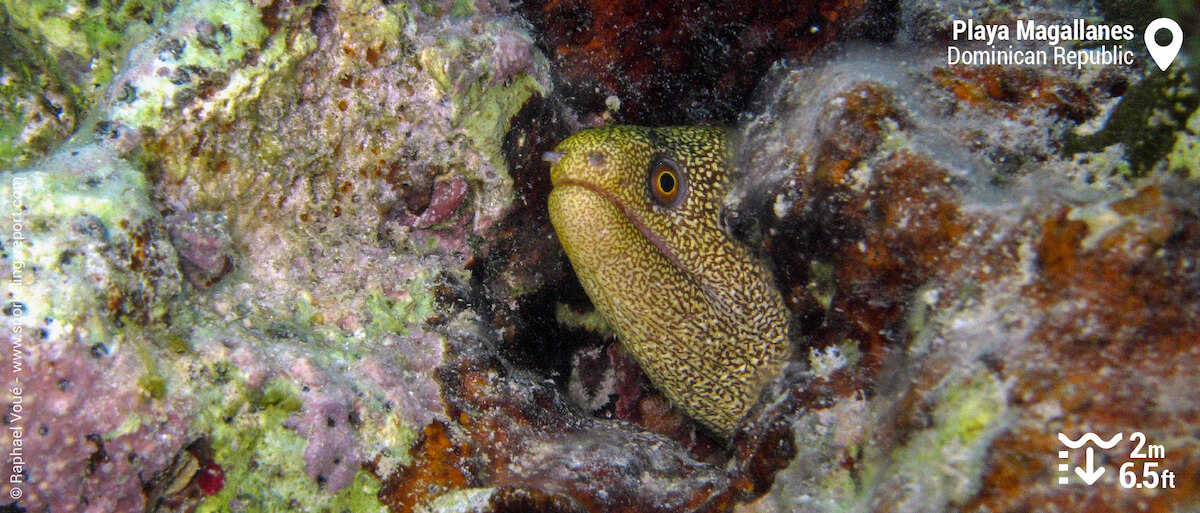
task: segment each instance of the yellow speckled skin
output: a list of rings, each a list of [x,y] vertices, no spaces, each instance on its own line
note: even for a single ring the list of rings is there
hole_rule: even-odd
[[[719,225],[721,202],[729,185],[729,142],[724,129],[701,127],[652,128],[617,126],[583,131],[565,140],[555,151],[562,157],[551,169],[550,218],[582,284],[598,311],[612,324],[625,347],[668,398],[721,438],[726,440],[756,400],[766,382],[773,378],[789,356],[788,315],[768,269]],[[654,200],[647,177],[652,160],[662,157],[672,159],[680,166],[680,198],[668,206]]]

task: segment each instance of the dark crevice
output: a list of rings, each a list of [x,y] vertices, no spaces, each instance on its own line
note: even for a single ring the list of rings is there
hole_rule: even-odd
[[[470,269],[476,290],[483,290],[480,309],[502,333],[499,349],[502,357],[511,363],[545,377],[561,381],[570,373],[571,356],[579,344],[578,336],[559,324],[555,312],[560,302],[585,310],[590,308],[587,298],[571,271],[549,221],[546,205],[551,186],[549,179],[549,164],[542,160],[542,154],[551,150],[571,133],[564,107],[559,99],[535,97],[512,119],[512,127],[506,135],[502,148],[515,190],[514,208],[502,223],[497,241]]]

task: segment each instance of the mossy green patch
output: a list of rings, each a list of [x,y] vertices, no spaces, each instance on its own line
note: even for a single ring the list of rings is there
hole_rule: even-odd
[[[160,375],[155,372],[147,372],[138,381],[139,385],[146,394],[148,396],[153,399],[162,399],[166,394],[166,380]]]
[[[833,466],[801,490],[793,489],[791,493],[802,493],[808,498],[805,502],[819,505],[819,512],[862,511],[895,486],[916,489],[922,505],[930,510],[943,510],[952,504],[962,504],[978,490],[985,457],[993,439],[1002,427],[1007,409],[1005,385],[989,373],[978,368],[954,372],[924,396],[932,407],[932,425],[909,434],[904,445],[886,452],[874,445],[854,445],[838,450],[863,455],[852,473],[839,466]],[[819,454],[832,435],[821,431],[822,427],[811,418],[804,423],[796,425],[797,443],[805,451]],[[866,402],[859,403],[857,412],[853,402],[842,403],[846,409],[838,412],[839,407],[829,410],[830,419],[862,419],[866,411]],[[799,505],[793,495],[781,498]]]
[[[174,333],[168,333],[162,340],[163,347],[172,352],[178,354],[190,354],[192,351],[189,341],[181,335]]]
[[[939,446],[968,448],[976,444],[995,428],[994,424],[1005,407],[1004,395],[998,383],[988,373],[954,384],[946,389],[934,413],[934,418],[938,427],[934,432]]]
[[[41,50],[35,65],[40,71],[63,79],[81,110],[86,110],[122,61],[129,46],[147,37],[163,17],[175,7],[176,0],[0,0],[0,9],[6,12],[8,16],[1,16],[10,26],[3,27],[7,36],[22,39]]]
[[[382,511],[383,507],[377,499],[380,483],[366,471],[358,471],[351,486],[332,494],[324,491],[306,474],[304,454],[308,442],[293,430],[285,426],[287,420],[302,408],[299,393],[294,384],[282,379],[269,380],[261,389],[245,390],[242,376],[238,376],[227,385],[230,390],[243,389],[241,394],[226,394],[223,387],[210,389],[204,396],[206,404],[193,419],[192,427],[195,432],[206,434],[214,451],[213,458],[222,467],[226,482],[220,492],[204,500],[196,510],[203,513],[236,511],[251,512],[302,511]]]
[[[423,14],[432,17],[440,17],[444,15],[461,18],[473,15],[478,12],[472,0],[456,0],[448,8],[444,6],[444,2],[438,1],[421,1],[417,3],[418,7]]]
[[[1167,157],[1169,170],[1182,172],[1193,179],[1200,179],[1200,109],[1196,109],[1188,119],[1186,129],[1177,132],[1175,143]]]
[[[901,474],[907,477],[905,481],[919,484],[932,504],[960,503],[968,499],[979,487],[982,468],[989,444],[1002,426],[1007,404],[1004,384],[983,369],[966,369],[950,374],[928,397],[934,407],[932,415],[933,425],[929,428],[912,434],[905,445],[891,453],[887,474]]]
[[[478,13],[472,0],[455,0],[454,4],[450,8],[449,13],[451,16],[464,17]]]
[[[568,327],[582,329],[591,332],[609,336],[616,336],[615,332],[605,319],[598,311],[594,310],[584,313],[577,313],[563,303],[558,303],[556,306],[555,316],[558,323]]]
[[[507,172],[502,153],[503,136],[508,132],[511,118],[516,115],[527,100],[536,94],[545,93],[545,88],[534,78],[521,73],[505,84],[490,85],[478,82],[471,84],[464,92],[454,96],[456,107],[456,119],[488,160],[500,171]]]
[[[1070,135],[1064,145],[1064,155],[1099,152],[1110,146],[1121,144],[1124,149],[1124,159],[1129,163],[1128,172],[1135,177],[1144,176],[1154,169],[1172,150],[1176,132],[1182,130],[1191,114],[1200,106],[1200,90],[1188,71],[1181,67],[1173,67],[1164,72],[1153,70],[1131,87],[1110,114],[1108,120],[1102,129],[1087,135]]]
[[[45,155],[67,138],[75,128],[79,107],[77,98],[71,95],[58,75],[44,64],[49,58],[43,49],[30,47],[31,42],[12,31],[0,32],[0,71],[0,169],[11,169]]]
[[[1129,163],[1124,157],[1123,147],[1119,144],[1115,144],[1095,152],[1076,153],[1072,157],[1072,164],[1085,168],[1094,176],[1099,178],[1108,177],[1116,177],[1127,178],[1133,175],[1133,170]]]
[[[28,269],[38,268],[38,287],[30,287],[23,299],[32,317],[56,319],[68,325],[78,322],[87,344],[102,343],[110,345],[119,333],[119,323],[132,324],[156,320],[163,311],[163,304],[178,292],[178,275],[174,273],[174,255],[152,231],[159,216],[149,203],[144,176],[106,146],[90,145],[63,149],[34,168],[10,174],[10,179],[0,181],[0,207],[6,212],[20,212],[21,232],[9,232],[4,241],[11,258],[23,261]],[[145,268],[133,268],[130,261],[105,255],[118,254],[106,248],[124,248],[150,259]],[[24,237],[19,241],[9,240],[15,236]]]
[[[807,294],[812,297],[826,310],[830,308],[833,298],[837,291],[836,280],[834,273],[834,269],[833,264],[815,259],[810,262],[810,272],[811,280],[805,288]]]
[[[409,279],[403,291],[397,296],[385,296],[380,292],[371,293],[366,300],[371,321],[366,330],[369,339],[374,339],[389,334],[408,335],[411,326],[422,322],[434,313],[435,299],[427,275],[420,270]]]
[[[200,86],[214,88],[208,101],[214,107],[230,108],[238,102],[228,102],[227,98],[261,85],[267,72],[275,69],[290,55],[284,44],[264,45],[270,31],[260,22],[261,15],[254,5],[244,0],[196,0],[179,5],[170,15],[168,23],[172,28],[159,37],[147,40],[130,52],[130,58],[152,68],[153,72],[141,72],[135,66],[115,77],[122,92],[111,107],[111,118],[138,127],[159,128],[165,124],[162,112],[178,108],[197,96]],[[254,66],[243,66],[243,61],[253,51],[258,58]],[[307,46],[298,44],[300,52],[306,53]]]
[[[15,135],[20,132],[22,125],[14,119],[4,118],[0,120],[0,168],[4,168],[9,169],[25,161],[21,157],[22,149],[15,141]]]

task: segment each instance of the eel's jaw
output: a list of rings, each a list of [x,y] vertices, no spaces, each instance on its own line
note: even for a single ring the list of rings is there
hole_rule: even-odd
[[[596,185],[585,181],[572,179],[561,179],[553,182],[554,189],[552,190],[551,195],[560,188],[581,187],[598,195],[621,211],[624,217],[648,240],[678,269],[682,271],[687,269],[675,254],[662,239],[652,232],[624,203],[607,191]],[[555,207],[551,204],[550,209],[552,213],[552,224],[558,225],[553,220]],[[553,197],[549,200],[553,203]]]
[[[620,205],[592,187],[560,182],[551,192],[549,199],[549,216],[580,283],[597,310],[616,332],[622,344],[660,391],[721,440],[727,440],[734,426],[724,416],[712,414],[709,407],[696,405],[688,396],[687,381],[672,377],[676,372],[665,367],[664,359],[654,354],[656,345],[678,342],[686,330],[676,332],[673,338],[654,337],[654,344],[648,344],[648,336],[642,325],[647,314],[646,305],[663,305],[673,320],[685,315],[677,306],[690,301],[678,297],[684,281],[694,283],[682,268],[675,267],[627,217]],[[697,367],[704,367],[699,350],[679,345],[673,347],[692,355],[687,359]],[[704,289],[696,287],[686,297],[694,298]],[[738,410],[738,416],[744,415],[744,410]]]

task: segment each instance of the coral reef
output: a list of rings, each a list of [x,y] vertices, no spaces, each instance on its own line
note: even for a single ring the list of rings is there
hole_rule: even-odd
[[[74,133],[122,64],[128,47],[147,37],[178,2],[172,0],[36,1],[6,0],[0,3],[0,43],[4,56],[0,63],[0,168],[5,169],[26,164],[45,155]]]
[[[1195,8],[1104,1],[1085,11],[1075,2],[1028,4],[952,1],[769,3],[763,11],[654,3],[644,13],[594,2],[178,0],[0,1],[0,179],[3,378],[6,511],[493,511],[1174,511],[1200,504],[1197,375],[1200,333],[1200,106],[1192,41],[1168,73],[1136,64],[1096,68],[948,66],[942,53],[954,18],[1005,23],[1078,17],[1137,25],[1163,13],[1194,21]],[[580,126],[618,121],[642,123],[736,121],[740,180],[722,220],[771,263],[798,330],[795,357],[724,446],[708,438],[662,396],[620,348],[574,278],[546,218],[547,170],[542,154]],[[1106,471],[1092,487],[1061,467],[1091,466],[1081,448],[1061,459],[1059,434],[1125,436],[1117,448],[1095,455]],[[1120,468],[1149,461],[1172,473],[1173,488],[1125,489]],[[1133,458],[1134,433],[1166,452]]]
[[[573,0],[521,2],[520,10],[536,27],[540,44],[557,66],[556,84],[585,121],[591,117],[652,125],[708,123],[729,123],[747,106],[746,101],[767,68],[780,59],[804,60],[845,32],[868,32],[866,24],[854,25],[870,7],[870,2],[858,0],[834,0],[804,3],[775,1],[741,5],[695,0],[683,2],[616,2]],[[887,31],[884,20],[878,30]]]
[[[1185,369],[1196,368],[1198,323],[1197,184],[1186,179],[1194,166],[1157,152],[1148,160],[1132,127],[1120,146],[1084,156],[1071,150],[1079,126],[1107,114],[1107,126],[1147,123],[1137,104],[1159,95],[1138,92],[1155,83],[1061,69],[952,68],[938,57],[897,59],[882,49],[849,50],[819,67],[781,70],[763,102],[778,110],[749,118],[744,143],[748,181],[779,183],[738,199],[744,204],[758,204],[765,246],[779,265],[790,302],[805,324],[813,369],[840,383],[813,404],[793,387],[777,393],[777,402],[799,401],[768,416],[791,421],[796,458],[778,474],[769,493],[740,511],[886,511],[1066,509],[1170,511],[1195,504],[1194,416]],[[1078,451],[1061,461],[1058,432],[1074,439],[1090,431],[1105,437],[1138,432],[1173,447],[1170,456],[1156,461],[1181,479],[1176,488],[1134,493],[1118,485],[1118,468],[1133,459],[1130,444],[1121,444],[1103,460],[1109,471],[1091,488],[1058,466],[1088,466]],[[1185,149],[1190,133],[1175,126],[1177,146]],[[829,351],[860,356],[829,363]]]
[[[451,426],[436,424],[428,428],[414,452],[414,463],[392,477],[381,495],[393,511],[409,511],[420,504],[431,488],[442,491],[487,487],[511,487],[537,490],[556,498],[545,511],[672,511],[695,508],[711,500],[709,495],[726,487],[727,476],[717,467],[692,460],[676,443],[664,437],[643,432],[627,424],[602,421],[579,413],[555,388],[527,373],[505,370],[476,338],[451,340],[453,358],[439,372],[455,423]]]
[[[71,121],[44,143],[17,142],[16,164],[53,150],[48,159],[5,175],[3,209],[18,214],[25,231],[8,234],[4,242],[9,297],[3,332],[22,359],[20,397],[23,419],[7,418],[8,424],[26,426],[30,444],[17,507],[33,510],[96,511],[379,509],[379,481],[410,460],[409,450],[422,428],[447,415],[433,371],[441,365],[445,339],[437,321],[457,314],[454,305],[436,301],[441,289],[466,280],[471,255],[485,250],[514,193],[501,149],[509,121],[531,96],[549,91],[546,71],[519,19],[491,10],[431,16],[404,4],[195,1],[117,8],[117,13],[143,12],[137,21],[109,20],[133,40],[76,40],[81,6],[47,7],[6,3],[5,22],[25,29],[5,40],[22,45],[57,30],[70,37],[51,56],[22,54],[4,69],[37,69],[15,85],[28,89],[54,78],[44,94],[97,82],[70,102]],[[69,59],[77,55],[103,54],[104,77],[67,75],[53,67]]]

